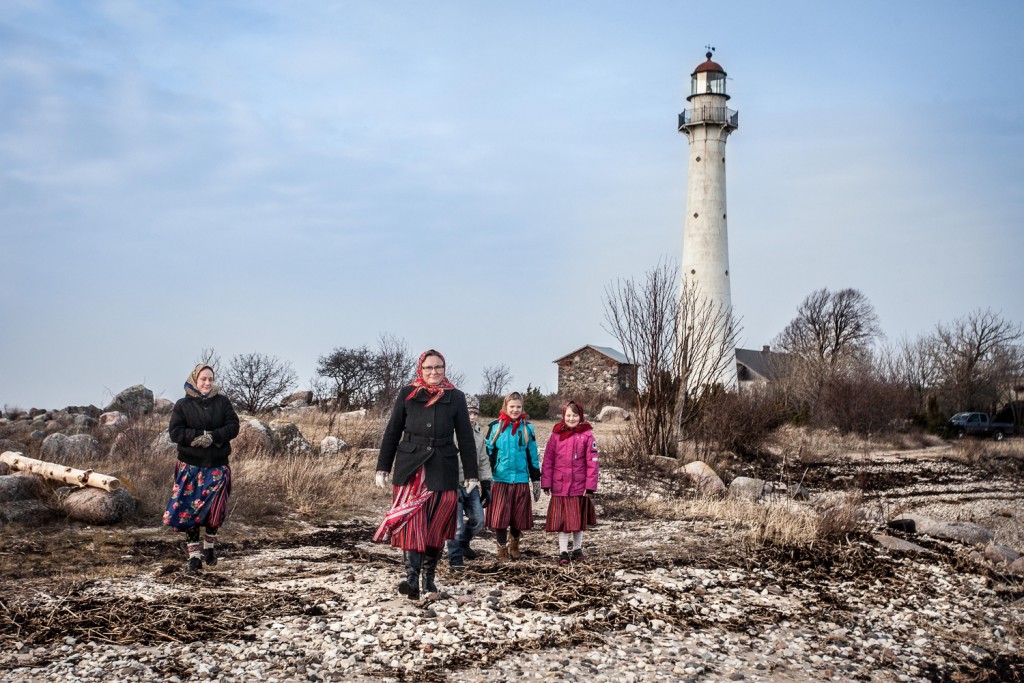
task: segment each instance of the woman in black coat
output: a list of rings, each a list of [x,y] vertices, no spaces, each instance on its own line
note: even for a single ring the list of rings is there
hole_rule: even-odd
[[[406,578],[397,585],[400,593],[414,600],[420,596],[420,572],[422,567],[422,588],[424,593],[437,593],[434,577],[441,550],[448,539],[454,538],[457,526],[456,514],[460,459],[463,467],[467,492],[479,485],[475,442],[464,395],[445,377],[445,359],[439,352],[431,349],[421,354],[417,364],[417,378],[400,391],[384,434],[376,469],[376,486],[384,488],[390,473],[394,470],[392,506],[373,536],[375,542],[388,542],[404,550]]]
[[[171,498],[162,521],[176,530],[185,532],[189,557],[187,569],[192,572],[200,570],[204,558],[208,566],[216,564],[215,542],[217,533],[225,517],[231,488],[231,471],[228,457],[231,451],[230,441],[239,434],[239,420],[229,400],[214,383],[214,371],[209,365],[199,364],[193,371],[184,385],[186,396],[175,403],[170,420],[169,437],[177,446],[178,459]],[[205,526],[205,536],[200,544],[200,526]]]

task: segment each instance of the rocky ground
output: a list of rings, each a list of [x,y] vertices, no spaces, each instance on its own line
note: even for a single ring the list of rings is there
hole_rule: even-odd
[[[536,530],[527,534],[523,559],[498,566],[486,538],[474,544],[484,553],[462,574],[438,571],[444,593],[438,600],[408,601],[393,589],[401,570],[399,551],[368,542],[375,520],[369,517],[285,533],[225,526],[223,561],[195,577],[181,572],[181,552],[171,534],[159,529],[29,531],[4,529],[0,610],[0,680],[21,681],[442,681],[548,680],[611,681],[1024,681],[1024,587],[1020,578],[970,559],[971,547],[918,535],[911,538],[929,552],[900,553],[880,547],[867,528],[838,542],[799,549],[751,545],[735,524],[703,519],[607,518],[586,536],[587,561],[562,569],[554,563],[555,540],[542,532],[539,510]],[[910,510],[950,520],[969,520],[996,527],[997,542],[1012,545],[1024,523],[1019,476],[993,476],[927,452],[865,455],[809,468],[802,477],[813,491],[840,486],[863,487],[870,506],[888,515]]]

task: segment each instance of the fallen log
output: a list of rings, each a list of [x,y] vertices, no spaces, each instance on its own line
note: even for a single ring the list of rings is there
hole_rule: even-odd
[[[91,470],[81,470],[54,463],[47,462],[26,457],[18,452],[7,451],[0,455],[0,462],[4,462],[12,469],[33,472],[45,478],[68,484],[93,487],[112,492],[118,490],[121,486],[120,480],[115,477],[96,473]]]

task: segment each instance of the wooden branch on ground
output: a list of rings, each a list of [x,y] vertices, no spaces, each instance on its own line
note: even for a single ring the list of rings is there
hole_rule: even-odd
[[[0,461],[9,465],[12,470],[17,470],[33,472],[45,478],[73,485],[94,487],[111,492],[117,491],[121,486],[120,480],[115,477],[95,473],[91,470],[81,470],[54,463],[47,462],[26,457],[19,452],[6,451],[0,457]]]

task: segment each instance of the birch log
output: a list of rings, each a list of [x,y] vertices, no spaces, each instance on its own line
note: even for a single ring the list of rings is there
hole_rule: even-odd
[[[26,457],[18,452],[7,451],[0,455],[0,462],[5,462],[14,470],[33,472],[46,478],[72,485],[89,486],[112,492],[118,490],[121,486],[121,482],[115,477],[95,473],[91,470],[81,470],[54,463],[47,462]]]

